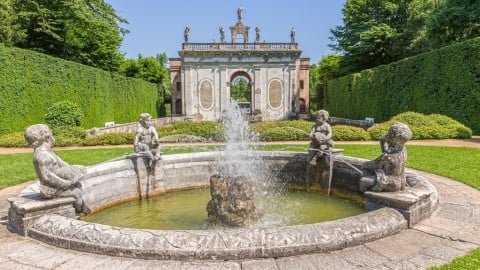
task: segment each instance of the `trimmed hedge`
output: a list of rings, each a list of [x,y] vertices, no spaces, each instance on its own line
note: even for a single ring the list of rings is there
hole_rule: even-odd
[[[325,108],[334,116],[355,119],[362,119],[366,117],[374,117],[378,122],[382,122],[399,113],[410,111],[414,111],[426,114],[442,114],[453,118],[470,127],[475,135],[480,133],[480,37],[465,42],[456,44],[422,54],[393,63],[335,79],[327,82]]]
[[[412,112],[407,112],[398,115],[386,122],[371,127],[368,132],[361,128],[357,127],[338,125],[332,127],[333,140],[337,142],[342,141],[361,141],[374,139],[378,140],[382,134],[386,134],[391,125],[398,121],[409,125],[413,134],[413,139],[438,139],[461,138],[470,138],[472,133],[470,129],[458,122],[446,116],[436,114],[428,115]],[[201,122],[179,122],[157,128],[161,141],[170,142],[213,141],[223,141],[222,128],[220,123],[207,121]],[[309,141],[309,134],[314,122],[298,120],[294,121],[262,122],[251,125],[252,132],[256,133],[261,141]],[[78,127],[61,128],[53,131],[58,146],[77,145],[108,145],[133,144],[134,133],[111,133],[85,138],[85,130]],[[0,136],[0,146],[11,147],[27,146],[22,131]]]
[[[82,127],[87,128],[98,126],[103,126],[104,122],[111,121],[122,123],[135,121],[141,112],[149,112],[153,117],[157,117],[157,112],[158,86],[138,79],[122,77],[113,73],[31,51],[17,48],[4,47],[0,44],[0,110],[3,114],[0,118],[0,134],[5,134],[17,131],[22,131],[29,125],[39,123],[45,123],[44,117],[47,112],[47,108],[57,101],[71,101],[78,105],[85,116],[82,123]]]
[[[383,123],[375,125],[368,129],[371,138],[375,140],[379,140],[381,135],[386,134],[391,125],[396,122],[401,122],[408,125],[412,132],[412,139],[416,140],[427,139],[441,139],[456,138],[460,139],[469,138],[472,136],[472,132],[469,128],[447,116],[437,114],[425,115],[414,112],[405,112],[393,117],[389,120]]]

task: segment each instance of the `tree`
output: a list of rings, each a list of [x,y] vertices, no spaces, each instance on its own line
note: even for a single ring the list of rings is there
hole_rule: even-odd
[[[119,68],[119,72],[123,75],[128,77],[132,77],[142,79],[146,81],[158,84],[162,83],[164,80],[168,80],[169,76],[169,72],[165,65],[166,65],[166,60],[167,58],[165,53],[157,54],[157,57],[143,57],[139,55],[137,60],[133,59],[127,59],[121,64]]]
[[[310,69],[310,111],[313,113],[319,109],[324,108],[325,94],[325,84],[330,80],[338,77],[342,75],[340,68],[340,62],[342,58],[340,55],[334,54],[330,54],[322,57],[317,66],[316,64],[312,65]]]
[[[343,17],[344,26],[338,26],[330,32],[333,34],[332,40],[337,43],[330,46],[339,53],[343,53],[345,57],[342,60],[342,65],[347,72],[357,71],[382,64],[388,63],[398,58],[397,54],[402,53],[392,49],[393,45],[398,39],[405,23],[407,19],[407,8],[408,0],[347,0],[343,9],[344,19]]]
[[[441,3],[437,9],[432,14],[427,22],[428,36],[435,48],[441,47],[456,42],[460,42],[471,38],[480,36],[480,1],[476,0],[448,0]]]
[[[138,78],[158,85],[158,91],[157,114],[160,116],[166,116],[169,112],[165,104],[170,103],[172,98],[171,91],[169,71],[166,66],[168,58],[165,52],[161,54],[158,54],[154,57],[143,57],[139,55],[137,60],[133,59],[127,59],[119,66],[119,73],[125,76],[130,77]]]
[[[18,25],[14,24],[15,18],[15,14],[13,9],[12,0],[0,0],[0,43],[4,44],[8,46],[12,45],[18,37]]]
[[[406,46],[406,52],[403,57],[414,55],[430,50],[432,48],[432,44],[430,40],[427,35],[427,22],[430,17],[432,13],[438,6],[441,0],[412,0],[408,6],[408,19],[401,39],[405,41],[405,43],[399,45]]]
[[[12,0],[14,4],[14,9],[17,16],[16,21],[20,26],[20,30],[26,37],[16,42],[17,46],[38,51],[69,60],[108,70],[116,70],[124,57],[119,51],[123,36],[127,31],[118,25],[122,23],[128,23],[124,19],[118,16],[113,8],[102,0]]]
[[[238,102],[250,102],[251,100],[251,95],[250,91],[251,87],[250,86],[250,82],[244,77],[237,77],[233,82],[231,88],[231,98],[237,101]]]

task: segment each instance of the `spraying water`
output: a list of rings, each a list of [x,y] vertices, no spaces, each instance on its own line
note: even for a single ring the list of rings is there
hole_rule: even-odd
[[[251,131],[249,124],[245,119],[241,109],[236,101],[231,100],[227,108],[223,113],[221,118],[223,135],[225,139],[225,151],[224,149],[225,166],[220,171],[223,176],[235,176],[258,177],[261,170],[258,169],[259,164],[261,163],[259,159],[255,154],[255,148],[253,142],[259,141],[255,133]]]

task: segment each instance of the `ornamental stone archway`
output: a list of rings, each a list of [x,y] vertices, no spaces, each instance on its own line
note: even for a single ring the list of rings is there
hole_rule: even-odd
[[[204,43],[189,42],[189,31],[185,31],[186,37],[178,58],[169,58],[172,88],[172,113],[183,114],[189,118],[217,121],[228,104],[232,95],[232,84],[237,76],[242,76],[248,79],[250,88],[250,110],[245,110],[246,114],[255,114],[259,119],[270,121],[307,116],[309,100],[309,74],[310,58],[300,58],[301,52],[298,48],[298,44],[292,39],[288,42],[260,42],[260,28],[255,26],[256,34],[255,42],[250,43],[248,34],[250,27],[243,24],[243,9],[239,8],[237,12],[237,21],[231,28],[231,43],[225,42],[223,27],[220,27],[220,42]],[[290,30],[286,29],[286,37],[289,38]],[[238,35],[244,36],[238,40]]]

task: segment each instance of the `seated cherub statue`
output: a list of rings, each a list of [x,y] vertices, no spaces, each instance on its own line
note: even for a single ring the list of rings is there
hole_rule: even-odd
[[[52,149],[55,142],[54,138],[48,126],[41,124],[36,124],[27,128],[25,132],[25,138],[28,143],[34,150],[34,156],[33,161],[36,174],[40,182],[40,193],[43,198],[48,199],[59,197],[74,197],[76,200],[74,204],[75,211],[79,213],[83,212],[83,200],[81,196],[81,189],[79,181],[85,176],[85,167],[76,165],[70,165],[57,156]]]
[[[152,166],[153,161],[160,160],[161,158],[160,146],[159,141],[159,137],[155,127],[151,125],[151,115],[147,113],[142,113],[139,120],[140,126],[137,130],[135,135],[134,142],[134,148],[135,152],[146,158],[148,161],[148,167]]]
[[[359,185],[361,191],[364,192],[370,190],[377,192],[386,191],[394,191],[403,190],[406,185],[405,167],[407,159],[407,153],[404,146],[407,141],[411,139],[412,135],[411,131],[408,126],[399,122],[395,122],[389,129],[387,134],[381,137],[380,143],[382,154],[374,160],[366,162],[362,165],[365,174],[361,177]]]
[[[315,165],[318,158],[322,156],[325,152],[323,151],[328,150],[333,147],[332,132],[331,126],[327,122],[329,117],[329,113],[324,110],[319,110],[316,114],[316,121],[311,130],[309,137],[311,140],[308,158],[308,162],[313,165]]]

